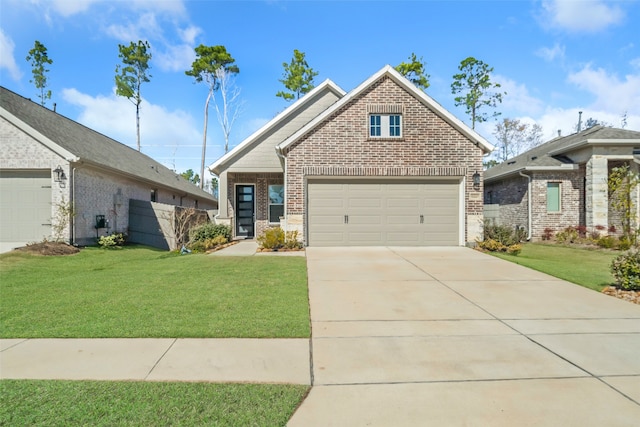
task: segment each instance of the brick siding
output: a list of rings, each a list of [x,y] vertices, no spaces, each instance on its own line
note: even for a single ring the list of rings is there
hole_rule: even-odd
[[[482,151],[468,139],[390,79],[386,77],[376,83],[360,96],[344,106],[293,145],[287,149],[287,215],[303,215],[305,211],[305,177],[323,175],[386,177],[391,176],[462,176],[466,177],[465,210],[467,216],[475,215],[481,217],[483,206],[481,187],[478,197],[468,197],[474,192],[472,176],[477,171],[482,173]],[[368,117],[372,105],[402,105],[402,138],[369,138]],[[465,242],[467,240],[468,224],[465,228]]]

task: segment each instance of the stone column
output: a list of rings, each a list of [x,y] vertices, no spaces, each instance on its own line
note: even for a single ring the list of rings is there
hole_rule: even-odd
[[[586,225],[589,230],[593,230],[598,225],[608,228],[608,187],[607,183],[608,177],[608,163],[606,157],[599,155],[592,155],[586,166]]]
[[[228,224],[228,193],[227,172],[225,171],[219,175],[218,190],[218,219],[221,220],[220,223]]]

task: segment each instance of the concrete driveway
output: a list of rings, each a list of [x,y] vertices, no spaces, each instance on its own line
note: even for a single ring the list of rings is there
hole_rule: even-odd
[[[292,426],[464,426],[637,426],[640,419],[640,307],[466,248],[307,248],[312,326],[312,391],[288,424]]]

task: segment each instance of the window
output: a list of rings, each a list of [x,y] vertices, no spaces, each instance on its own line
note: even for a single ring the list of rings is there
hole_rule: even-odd
[[[547,185],[547,212],[560,212],[561,202],[561,198],[560,183],[556,182],[548,182]]]
[[[402,115],[383,115],[376,114],[374,115],[370,115],[369,125],[370,131],[369,133],[370,137],[397,138],[402,136]]]
[[[280,223],[280,217],[284,215],[284,185],[268,185],[268,192],[269,204],[268,208],[269,212],[269,223]]]
[[[150,193],[150,201],[153,202],[157,202],[157,189],[152,189]]]

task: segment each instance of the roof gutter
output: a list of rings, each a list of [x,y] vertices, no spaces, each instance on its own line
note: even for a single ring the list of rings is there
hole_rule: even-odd
[[[532,176],[525,174],[521,171],[518,171],[519,175],[528,179],[528,192],[527,190],[528,197],[528,208],[527,206],[528,214],[528,220],[527,241],[530,241],[532,237]]]
[[[559,166],[527,166],[520,168],[503,172],[496,175],[484,178],[485,182],[495,180],[510,175],[518,173],[520,176],[522,171],[531,171],[535,172],[540,171],[567,172],[574,171],[579,169],[579,164],[566,164]]]

